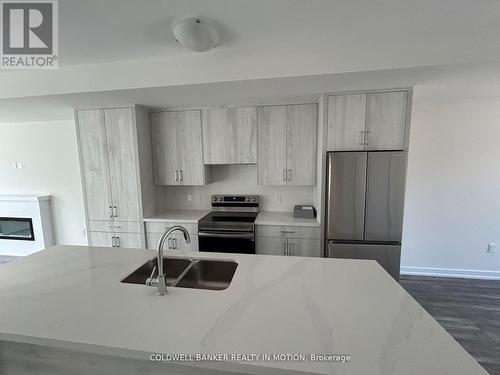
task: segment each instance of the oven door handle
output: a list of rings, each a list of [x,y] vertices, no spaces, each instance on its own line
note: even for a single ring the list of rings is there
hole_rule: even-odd
[[[238,238],[253,239],[254,237],[254,233],[252,232],[229,233],[216,232],[198,232],[199,237],[208,237],[229,238]]]

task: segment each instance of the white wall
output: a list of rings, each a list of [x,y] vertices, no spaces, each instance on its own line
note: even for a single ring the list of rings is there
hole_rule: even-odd
[[[493,254],[485,252],[489,242],[500,242],[500,97],[487,97],[465,98],[468,92],[464,84],[459,98],[455,89],[449,98],[430,95],[427,88],[417,86],[414,91],[404,223],[402,257],[402,272],[406,273],[500,277],[500,253]],[[432,92],[446,93],[443,87],[433,87]]]
[[[257,185],[257,167],[254,165],[218,165],[216,166],[210,166],[212,177],[211,183],[204,186],[171,186],[163,188],[163,192],[168,196],[166,204],[169,209],[211,209],[210,196],[214,194],[259,194],[261,199],[260,203],[262,211],[292,211],[295,204],[311,204],[313,201],[313,187],[287,186],[261,186]],[[194,198],[195,193],[201,195],[201,201],[197,202]],[[193,195],[193,199],[190,203],[187,199],[188,194]],[[281,196],[281,202],[277,202],[277,196]]]
[[[0,124],[0,194],[25,194],[52,195],[52,210],[55,229],[55,236],[57,244],[87,244],[86,238],[82,231],[85,227],[83,201],[75,129],[73,121],[54,121],[50,122],[11,123]],[[24,169],[16,169],[12,167],[12,161],[21,161]]]

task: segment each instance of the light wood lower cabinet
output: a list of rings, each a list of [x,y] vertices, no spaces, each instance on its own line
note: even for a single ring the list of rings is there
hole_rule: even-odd
[[[197,235],[198,231],[198,227],[197,223],[188,223],[166,222],[151,222],[149,221],[145,223],[145,228],[146,232],[151,233],[157,233],[161,234],[165,232],[169,228],[173,226],[183,226],[189,233],[193,235]]]
[[[182,233],[177,233],[177,232],[170,235],[165,243],[164,250],[169,250],[174,252],[179,251],[199,251],[198,240],[198,236],[191,234],[191,243],[187,244]],[[148,249],[156,249],[159,241],[163,233],[154,233],[150,232],[146,234],[146,245]]]
[[[110,247],[133,248],[143,248],[142,243],[141,234],[137,233],[125,233],[103,232],[89,232],[90,242],[90,246],[103,247]]]
[[[322,257],[321,248],[319,239],[301,238],[273,237],[257,237],[256,240],[257,254],[268,255],[300,256],[311,257]]]
[[[164,249],[174,251],[199,251],[198,240],[198,227],[197,223],[187,223],[165,222],[148,222],[145,223],[146,237],[146,247],[149,249],[156,249],[159,240],[164,232],[173,226],[179,225],[186,228],[191,238],[191,243],[187,244],[182,233],[176,231],[169,236],[165,244]]]
[[[288,238],[287,241],[289,249],[288,255],[295,256],[322,257],[321,250],[321,246],[319,238],[318,239],[302,238]]]
[[[258,254],[271,255],[299,256],[322,257],[320,238],[320,227],[284,226],[276,226],[258,225],[256,228],[256,248]]]
[[[88,220],[88,228],[90,232],[110,232],[133,233],[141,233],[141,227],[142,223],[138,221],[133,222],[119,221],[100,221]]]

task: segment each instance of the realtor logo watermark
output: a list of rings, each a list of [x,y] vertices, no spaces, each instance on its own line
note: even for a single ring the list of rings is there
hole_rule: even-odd
[[[0,0],[1,40],[0,69],[54,69],[58,67],[58,5],[57,0],[33,0],[29,1],[11,0]]]

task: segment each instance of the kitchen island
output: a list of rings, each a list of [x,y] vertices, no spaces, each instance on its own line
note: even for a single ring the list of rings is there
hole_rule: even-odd
[[[372,375],[439,374],[488,374],[463,348],[374,261],[207,253],[181,253],[179,257],[230,259],[237,262],[238,266],[229,288],[218,291],[170,287],[166,296],[157,296],[153,287],[121,283],[122,279],[155,255],[153,250],[67,246],[56,246],[0,267],[0,374],[203,374],[237,373],[254,374],[368,374]],[[247,360],[177,362],[151,361],[150,357],[168,359],[170,354],[194,355],[200,353],[258,355]],[[310,354],[333,354],[349,356],[349,361],[311,361]],[[279,361],[262,359],[267,355],[304,355],[306,360],[288,357]]]

